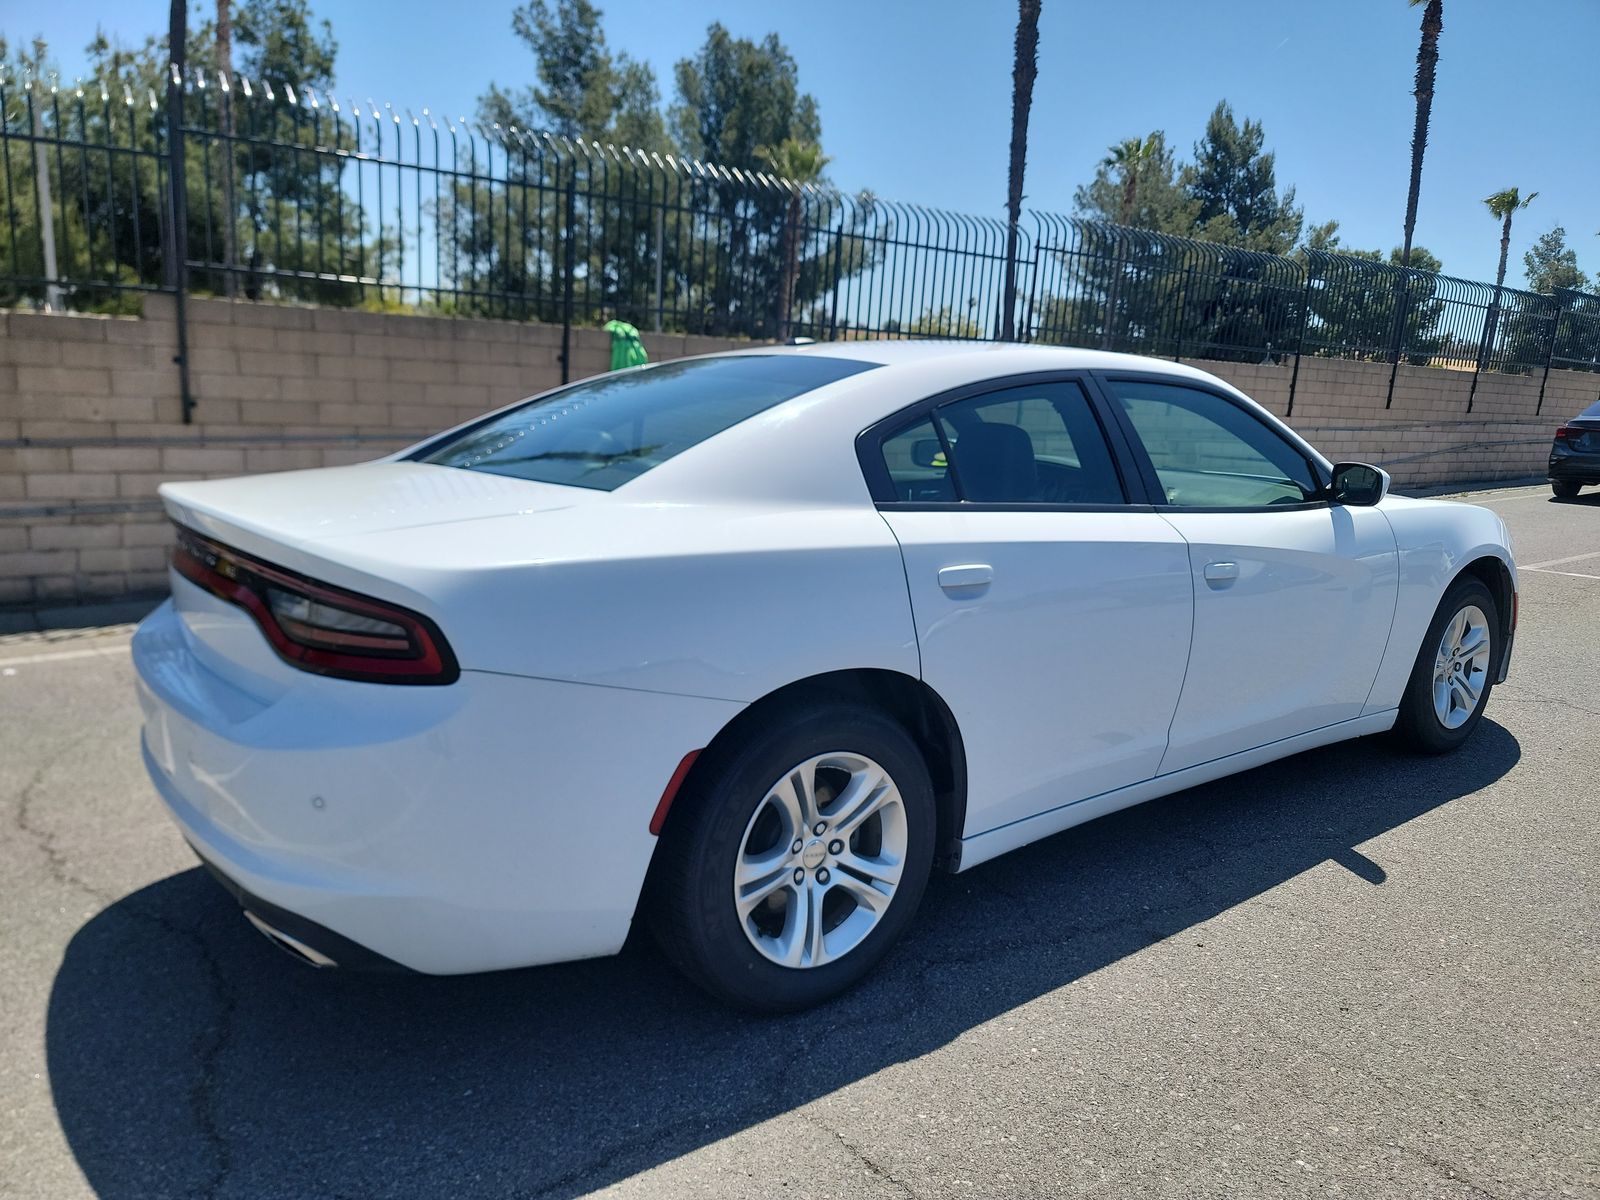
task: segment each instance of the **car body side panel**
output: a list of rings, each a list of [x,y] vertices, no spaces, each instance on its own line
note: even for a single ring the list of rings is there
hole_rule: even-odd
[[[1186,681],[1160,771],[1165,774],[1354,718],[1362,713],[1389,636],[1396,600],[1396,544],[1388,521],[1374,509],[1334,505],[1297,509],[1264,508],[1246,512],[1165,511],[1164,516],[1188,539],[1195,596],[1195,628]],[[1217,578],[1211,577],[1218,564],[1227,569]]]
[[[1398,596],[1389,642],[1363,711],[1370,714],[1398,707],[1423,639],[1447,587],[1468,563],[1481,558],[1495,558],[1508,568],[1515,587],[1516,571],[1503,521],[1493,511],[1470,504],[1389,496],[1378,506],[1394,530],[1399,556]]]
[[[1127,510],[1102,512],[888,511],[883,514],[901,541],[921,646],[923,679],[947,702],[962,734],[968,781],[965,832],[970,835],[1155,775],[1185,675],[1193,608],[1186,546],[1176,531],[1154,511]],[[974,587],[942,587],[941,571],[964,568],[992,573],[992,582]]]

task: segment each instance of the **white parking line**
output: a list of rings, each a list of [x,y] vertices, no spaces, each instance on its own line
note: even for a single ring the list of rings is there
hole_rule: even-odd
[[[0,659],[0,668],[13,668],[18,666],[49,662],[98,657],[106,657],[126,653],[131,649],[127,642],[104,647],[47,653]]]
[[[1539,570],[1596,557],[1600,557],[1600,551],[1594,551],[1564,557],[1528,565],[1519,569],[1532,570]]]
[[[1527,571],[1552,574],[1570,577],[1600,580],[1600,575],[1554,570],[1536,567],[1519,567],[1519,571]]]

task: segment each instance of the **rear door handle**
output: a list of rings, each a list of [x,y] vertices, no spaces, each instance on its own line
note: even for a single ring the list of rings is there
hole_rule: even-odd
[[[1240,574],[1240,570],[1237,562],[1225,561],[1207,563],[1203,569],[1203,575],[1208,584],[1217,588],[1225,587],[1238,579]]]
[[[941,568],[938,572],[939,586],[948,592],[983,588],[993,581],[993,570],[990,565],[978,563],[948,566]]]

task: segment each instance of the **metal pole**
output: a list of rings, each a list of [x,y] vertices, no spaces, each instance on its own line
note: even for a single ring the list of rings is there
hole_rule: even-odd
[[[654,304],[654,333],[662,333],[664,298],[664,226],[665,196],[663,188],[662,204],[656,209],[655,235]]]
[[[1313,274],[1312,269],[1308,264],[1305,268],[1306,280],[1302,301],[1302,320],[1297,341],[1288,399],[1285,415],[1286,419],[1292,417],[1293,413],[1302,356],[1304,339],[1310,316],[1310,298],[1312,290]]]
[[[169,48],[171,59],[167,84],[167,126],[170,188],[168,244],[166,248],[167,281],[175,293],[177,353],[173,361],[178,365],[183,424],[192,423],[194,404],[190,386],[186,320],[187,226],[186,172],[182,123],[183,115],[183,78],[186,44],[186,0],[172,0],[170,7]]]
[[[30,93],[29,100],[34,141],[36,186],[46,283],[44,305],[47,312],[63,308],[62,291],[58,284],[58,269],[51,185],[41,111]]]
[[[1561,321],[1566,311],[1565,297],[1558,291],[1554,298],[1556,309],[1550,330],[1550,335],[1535,415],[1542,413],[1542,405],[1558,341]]]
[[[569,165],[570,172],[566,190],[564,245],[564,268],[563,325],[561,355],[562,383],[571,382],[571,340],[573,308],[575,245],[575,165]]]

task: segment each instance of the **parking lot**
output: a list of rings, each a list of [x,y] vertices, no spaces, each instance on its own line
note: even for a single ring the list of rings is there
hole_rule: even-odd
[[[1379,738],[1320,750],[1118,814],[961,875],[936,878],[912,934],[866,986],[804,1016],[755,1020],[723,1011],[680,980],[642,938],[616,959],[475,978],[405,979],[312,973],[268,946],[196,864],[142,776],[126,629],[0,638],[0,1095],[0,1194],[19,1197],[688,1196],[1264,1196],[1531,1197],[1600,1195],[1600,820],[1600,494],[1559,503],[1541,486],[1473,495],[1506,517],[1522,569],[1521,624],[1511,673],[1469,747],[1449,759],[1411,758]]]

